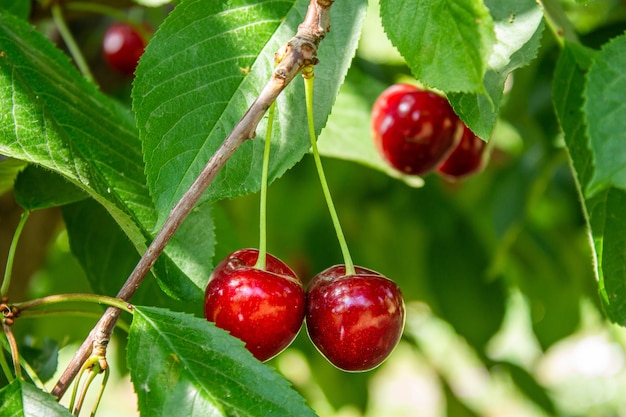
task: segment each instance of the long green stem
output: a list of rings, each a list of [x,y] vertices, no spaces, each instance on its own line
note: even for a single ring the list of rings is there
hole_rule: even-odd
[[[56,26],[76,64],[85,78],[92,82],[95,82],[95,78],[91,72],[87,63],[80,49],[66,23],[60,6],[57,4],[53,4],[51,8],[51,13]]]
[[[309,132],[314,159],[323,192],[337,236],[344,260],[346,276],[355,274],[355,269],[340,223],[337,213],[334,206],[329,188],[327,183],[317,145],[316,135],[315,131],[313,115],[313,92],[314,76],[311,68],[307,68],[302,71],[305,82],[305,91],[307,115]]]
[[[118,308],[129,313],[133,313],[132,307],[126,302],[120,299],[96,294],[60,294],[45,297],[20,303],[14,303],[13,306],[17,307],[20,311],[39,306],[70,302],[84,302],[102,304]]]
[[[98,319],[102,316],[102,312],[77,310],[71,309],[67,309],[51,310],[48,309],[44,310],[32,310],[20,311],[19,319],[36,318],[58,316],[73,316],[94,319]],[[130,330],[130,327],[128,323],[122,320],[118,320],[117,327],[128,334]]]
[[[24,226],[30,214],[30,211],[23,212],[21,217],[16,228],[9,250],[2,285],[0,288],[0,298],[4,297],[7,295],[10,285],[14,258],[18,242]]]
[[[271,144],[272,129],[273,125],[275,108],[275,102],[273,102],[269,108],[267,128],[265,141],[263,161],[260,197],[259,234],[259,253],[255,268],[265,270],[266,266],[267,245],[266,243],[267,229],[266,225],[267,213],[267,202],[268,180],[269,163]]]
[[[546,21],[549,27],[554,34],[556,39],[560,46],[563,46],[565,41],[576,43],[580,43],[574,27],[572,23],[567,16],[560,1],[556,0],[540,0],[539,3],[543,8]]]

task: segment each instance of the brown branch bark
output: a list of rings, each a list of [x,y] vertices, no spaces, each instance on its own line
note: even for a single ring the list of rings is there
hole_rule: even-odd
[[[116,296],[125,301],[129,301],[162,252],[169,241],[221,169],[236,150],[245,140],[254,138],[256,127],[270,106],[284,89],[306,65],[317,64],[317,51],[319,44],[330,29],[330,9],[335,0],[311,0],[305,18],[298,28],[297,34],[276,53],[277,65],[269,81],[259,95],[207,163],[195,181],[172,210],[168,218]],[[78,350],[51,392],[58,400],[62,397],[77,374],[96,346],[100,347],[107,344],[121,311],[113,307],[109,307]]]

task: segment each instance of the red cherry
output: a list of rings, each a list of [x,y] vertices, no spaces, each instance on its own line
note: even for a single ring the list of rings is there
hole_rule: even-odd
[[[399,287],[391,280],[372,270],[356,267],[356,275],[345,275],[345,265],[336,265],[316,275],[311,282],[307,291],[307,307],[305,323],[310,339],[324,357],[339,369],[352,372],[371,370],[381,364],[390,354],[397,344],[402,334],[405,316],[404,302]]]
[[[305,294],[302,284],[293,271],[283,262],[270,254],[266,255],[266,270],[255,268],[259,252],[255,249],[242,249],[232,253],[216,266],[210,277],[205,293],[204,308],[205,317],[244,342],[247,349],[260,361],[265,361],[275,356],[287,347],[297,335],[301,327],[305,311]]]
[[[464,123],[460,122],[463,126],[463,134],[459,143],[453,151],[436,170],[439,174],[451,180],[456,180],[475,173],[482,169],[484,158],[484,152],[486,148],[486,142],[481,139],[470,130]]]
[[[119,72],[126,75],[132,75],[143,52],[146,45],[144,41],[135,28],[125,23],[115,23],[106,30],[103,40],[103,51],[104,59],[110,67]]]
[[[381,157],[397,170],[409,175],[422,175],[431,171],[450,154],[460,138],[461,133],[458,123],[458,117],[446,99],[434,92],[423,90],[408,84],[396,84],[385,90],[375,101],[372,111],[372,127],[374,143]]]

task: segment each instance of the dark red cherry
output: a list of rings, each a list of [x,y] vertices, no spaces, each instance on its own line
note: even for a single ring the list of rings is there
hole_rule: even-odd
[[[125,23],[115,23],[106,30],[103,40],[103,55],[105,60],[110,67],[119,72],[126,75],[132,75],[143,52],[146,44],[135,28]]]
[[[410,175],[423,175],[433,170],[450,154],[460,138],[461,132],[457,117],[447,99],[431,91],[423,90],[408,84],[396,84],[385,90],[374,103],[372,111],[372,132],[375,146],[381,157],[397,170]]]
[[[339,369],[352,372],[371,370],[379,365],[388,357],[399,341],[403,331],[405,316],[404,302],[399,287],[391,280],[374,271],[357,266],[355,275],[345,275],[345,265],[336,265],[316,275],[307,288],[307,308],[305,321],[308,334],[311,340],[324,357]]]
[[[437,169],[437,173],[451,180],[457,180],[480,171],[483,167],[484,157],[486,146],[486,142],[482,140],[476,135],[463,123],[463,134],[460,142],[453,151],[443,162]]]
[[[216,266],[210,277],[205,293],[204,308],[205,318],[244,342],[247,349],[260,361],[266,361],[284,350],[293,340],[301,328],[305,312],[305,293],[301,282],[287,265],[272,255],[266,254],[266,270],[254,268],[259,254],[257,249],[242,249],[232,253]]]

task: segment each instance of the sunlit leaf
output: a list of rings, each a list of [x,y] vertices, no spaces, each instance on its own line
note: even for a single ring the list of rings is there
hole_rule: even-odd
[[[495,40],[493,22],[488,10],[482,1],[476,0],[381,0],[381,12],[382,22],[388,36],[407,62],[414,76],[425,84],[447,92],[458,91],[480,92],[484,90],[482,81],[486,71],[488,59]]]
[[[626,271],[623,267],[626,263],[626,221],[623,216],[616,214],[623,212],[626,206],[626,189],[615,186],[620,183],[619,170],[615,171],[615,161],[621,157],[623,152],[606,153],[615,145],[610,137],[603,136],[607,131],[593,122],[594,128],[588,128],[586,121],[590,116],[584,112],[590,107],[585,105],[585,96],[591,95],[591,99],[601,106],[601,99],[596,92],[589,91],[585,77],[592,68],[596,68],[594,77],[603,76],[603,66],[608,66],[605,71],[613,71],[608,63],[593,64],[599,55],[583,47],[566,43],[556,67],[553,93],[555,106],[564,135],[583,200],[593,242],[596,271],[601,299],[607,316],[614,322],[626,324]],[[606,99],[609,104],[615,97],[612,92],[607,91]],[[619,82],[625,79],[617,75],[615,88],[620,88]],[[605,111],[614,118],[613,108],[606,107]],[[592,113],[600,118],[605,117],[591,108]],[[608,48],[609,57],[616,53],[612,48]],[[595,136],[593,147],[588,132]],[[612,129],[616,126],[609,126],[605,129]],[[602,168],[605,163],[610,168]],[[621,134],[615,130],[616,136]],[[621,121],[614,120],[619,125]]]
[[[533,0],[488,0],[484,1],[494,21],[496,40],[488,60],[487,69],[483,79],[484,90],[477,93],[454,93],[448,95],[451,103],[457,113],[474,132],[483,139],[488,140],[494,127],[500,107],[507,78],[511,72],[518,68],[525,66],[535,58],[539,47],[543,29],[543,13],[537,2]]]

